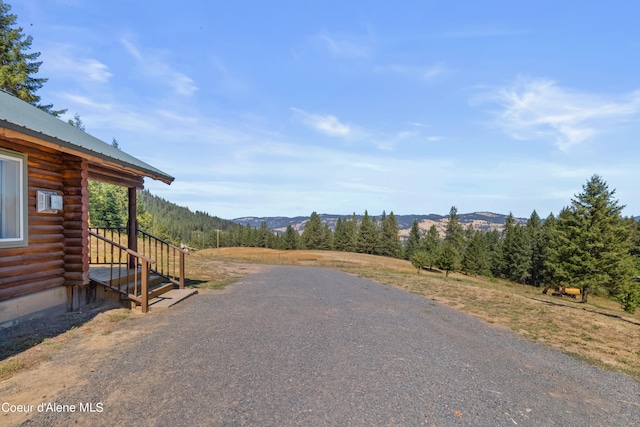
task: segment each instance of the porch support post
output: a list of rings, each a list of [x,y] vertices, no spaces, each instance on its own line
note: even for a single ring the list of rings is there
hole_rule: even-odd
[[[132,250],[137,252],[137,215],[136,204],[137,195],[135,187],[129,187],[128,191],[128,248]],[[136,258],[130,255],[129,258],[129,268],[136,268]]]

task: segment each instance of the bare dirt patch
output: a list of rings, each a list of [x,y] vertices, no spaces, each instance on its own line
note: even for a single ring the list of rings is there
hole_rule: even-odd
[[[120,308],[101,311],[107,307],[97,308],[98,312],[87,313],[92,318],[79,325],[77,318],[73,319],[68,315],[53,316],[40,323],[39,331],[46,329],[51,336],[43,339],[40,343],[0,361],[0,366],[16,364],[20,369],[5,371],[0,386],[0,404],[6,403],[13,405],[37,405],[41,403],[54,403],[57,395],[69,386],[81,386],[90,372],[110,357],[110,350],[135,338],[141,332],[133,332],[127,327],[141,315],[129,310]],[[0,411],[0,424],[9,426],[18,424],[25,421],[37,412],[37,407],[32,411]],[[18,328],[7,331],[0,341],[5,348],[23,337],[24,328],[36,326],[34,322],[27,322]],[[53,334],[66,326],[66,331]]]

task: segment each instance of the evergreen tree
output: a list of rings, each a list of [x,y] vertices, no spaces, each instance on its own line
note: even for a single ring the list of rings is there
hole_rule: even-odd
[[[356,252],[358,237],[358,221],[355,211],[352,216],[349,220],[345,221],[345,232],[346,238],[345,251],[352,252]]]
[[[357,241],[357,252],[369,254],[373,254],[377,246],[377,234],[373,224],[369,216],[367,211],[365,209],[365,213],[360,224]]]
[[[551,249],[552,263],[555,277],[565,284],[582,289],[587,288],[593,290],[602,289],[612,293],[622,300],[634,294],[634,288],[630,287],[633,265],[630,253],[631,247],[628,228],[620,215],[623,207],[614,198],[615,190],[609,190],[608,185],[600,176],[594,175],[583,187],[583,191],[572,199],[570,207],[563,210],[558,218],[556,238]]]
[[[257,247],[268,248],[273,248],[273,235],[272,231],[268,227],[266,221],[262,221],[260,228],[258,231],[257,242]]]
[[[418,221],[414,219],[407,241],[405,242],[404,255],[405,259],[410,260],[415,253],[420,247],[421,234]]]
[[[529,235],[531,250],[531,259],[528,276],[529,276],[528,283],[537,287],[541,286],[544,280],[544,267],[546,255],[546,250],[541,220],[536,211],[534,210],[526,224],[526,228]]]
[[[324,236],[324,231],[322,222],[318,214],[314,211],[305,225],[301,238],[301,244],[304,249],[312,250],[321,249],[323,248]]]
[[[417,270],[417,274],[419,274],[420,270],[428,266],[430,262],[429,255],[425,251],[421,250],[417,250],[413,255],[410,260],[412,264]]]
[[[57,116],[65,111],[52,111],[52,105],[39,105],[40,97],[36,93],[48,79],[35,77],[38,72],[42,62],[38,60],[41,52],[29,52],[33,41],[32,37],[23,35],[23,28],[16,26],[17,16],[10,13],[11,6],[0,0],[0,89],[12,94],[18,98]]]
[[[333,246],[333,234],[328,224],[325,223],[323,229],[323,236],[321,248],[323,250],[331,250]]]
[[[449,272],[458,270],[460,267],[460,254],[454,243],[451,241],[444,240],[442,244],[440,253],[439,262],[439,268],[446,271],[445,277],[448,277]]]
[[[488,265],[489,271],[493,277],[501,278],[504,270],[503,253],[502,249],[503,243],[500,231],[493,230],[485,234],[485,242],[487,251]]]
[[[631,244],[630,254],[632,257],[634,268],[634,274],[637,275],[640,273],[640,224],[635,218],[631,217],[626,219],[629,231],[630,237],[630,246]]]
[[[457,208],[454,206],[451,207],[449,215],[444,239],[445,242],[449,242],[459,255],[462,251],[464,246],[464,232],[457,213]]]
[[[451,267],[455,270],[459,269],[464,246],[464,232],[458,216],[456,207],[452,206],[448,219],[441,255],[441,268],[446,269],[445,267]],[[444,252],[446,248],[446,254]]]
[[[532,255],[530,238],[526,228],[520,225],[514,225],[506,235],[504,240],[503,253],[505,269],[505,277],[509,280],[524,284],[529,279],[529,275],[531,264],[531,259]]]
[[[480,230],[476,230],[469,239],[465,249],[462,261],[462,269],[468,273],[475,275],[484,275],[487,270],[488,261],[484,235]]]
[[[283,239],[283,249],[288,250],[294,250],[298,248],[299,235],[297,231],[290,225],[288,225],[284,234]]]
[[[380,255],[381,249],[381,244],[380,240],[381,236],[381,227],[377,220],[375,216],[370,216],[370,219],[372,227],[374,231],[373,235],[375,236],[375,239],[373,248],[370,254]]]
[[[399,257],[401,250],[401,243],[399,235],[399,229],[397,219],[392,211],[387,217],[383,211],[382,228],[380,242],[380,254],[384,256],[395,257]]]
[[[341,218],[338,218],[335,229],[334,234],[333,245],[333,249],[337,251],[346,251],[348,247],[349,240],[348,239],[346,227],[346,220],[344,223]]]
[[[427,255],[428,261],[427,265],[431,271],[434,265],[438,262],[439,255],[440,249],[440,236],[438,231],[435,225],[432,225],[427,232],[423,237],[421,244],[421,250]]]
[[[81,119],[80,114],[76,113],[73,118],[68,120],[69,125],[70,125],[80,130],[85,131],[85,127]]]

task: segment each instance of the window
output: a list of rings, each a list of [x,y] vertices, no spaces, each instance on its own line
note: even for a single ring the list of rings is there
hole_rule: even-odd
[[[28,242],[27,231],[27,159],[26,155],[14,152],[8,150],[0,149],[0,247],[9,247],[26,246]]]

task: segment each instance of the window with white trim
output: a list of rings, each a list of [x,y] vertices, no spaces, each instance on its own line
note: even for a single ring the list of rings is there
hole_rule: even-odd
[[[0,149],[0,247],[9,247],[26,246],[28,242],[27,229],[27,156],[16,152]]]

